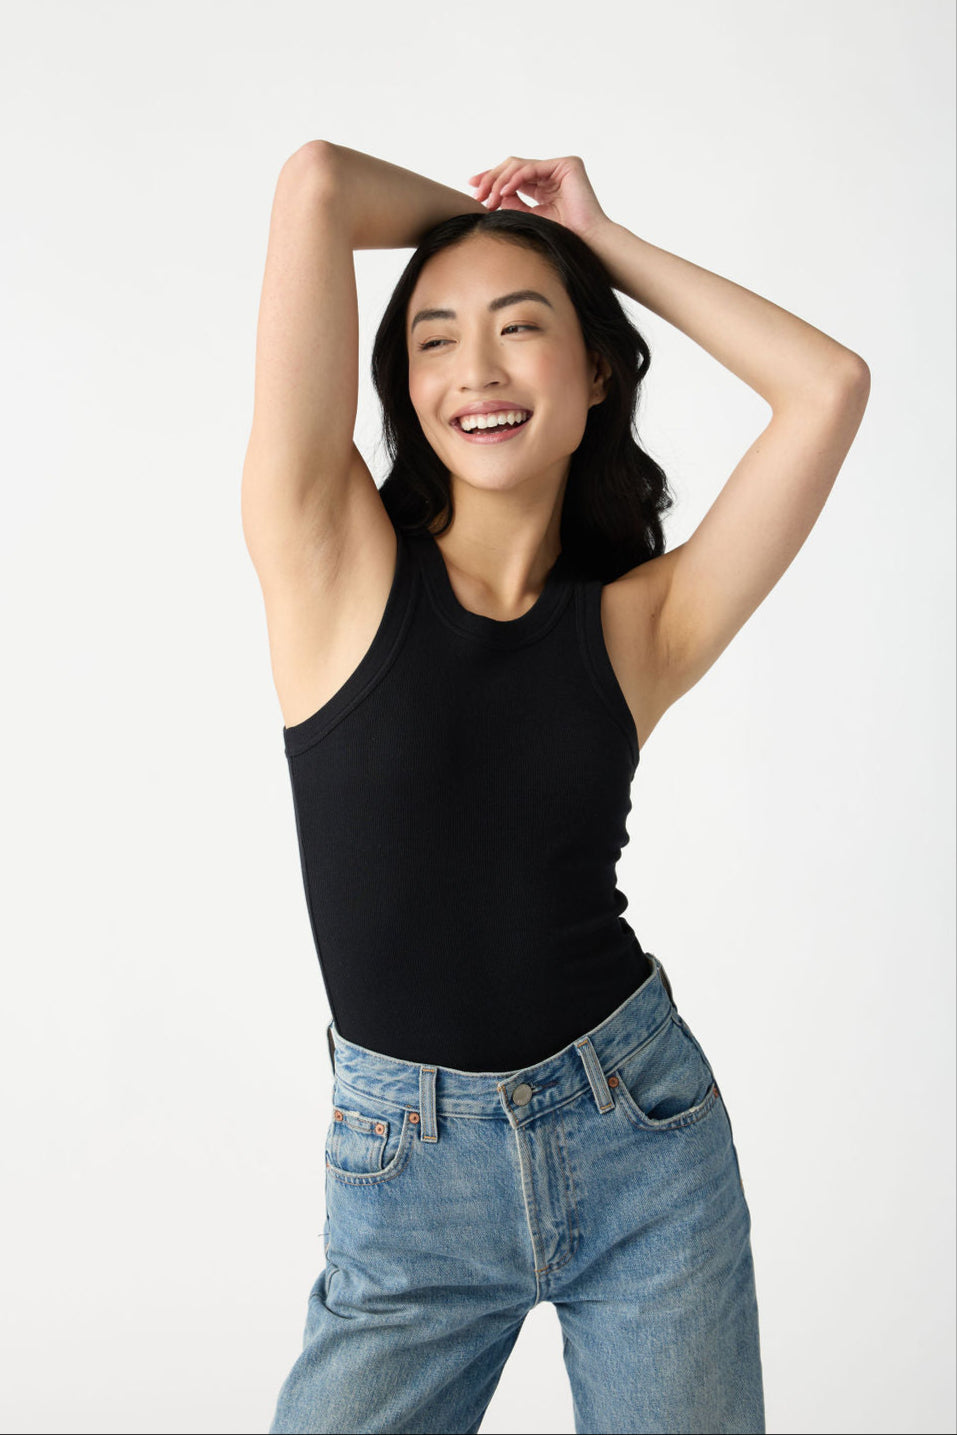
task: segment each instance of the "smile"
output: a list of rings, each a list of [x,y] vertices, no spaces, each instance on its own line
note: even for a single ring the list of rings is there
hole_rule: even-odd
[[[494,428],[478,429],[471,432],[467,432],[461,428],[457,421],[452,424],[453,429],[467,442],[475,444],[495,444],[510,441],[526,427],[529,420],[527,419],[517,425],[500,425]]]

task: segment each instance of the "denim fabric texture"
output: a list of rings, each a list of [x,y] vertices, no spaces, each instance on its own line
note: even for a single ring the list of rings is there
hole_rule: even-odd
[[[677,1008],[662,963],[649,952],[655,970],[615,1012],[556,1054],[520,1071],[478,1073],[398,1060],[349,1043],[328,1025],[334,1076],[326,1143],[325,1265],[309,1296],[303,1347],[279,1393],[270,1435],[289,1431],[440,1435],[477,1431],[527,1313],[542,1300],[555,1304],[578,1431],[764,1435],[765,1419],[750,1217],[730,1121],[710,1062]]]

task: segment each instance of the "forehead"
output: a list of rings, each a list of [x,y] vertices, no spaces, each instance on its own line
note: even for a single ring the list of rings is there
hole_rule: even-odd
[[[406,317],[407,329],[418,311],[425,308],[448,309],[460,313],[469,308],[486,308],[489,301],[514,290],[534,289],[548,299],[557,314],[568,301],[563,285],[551,265],[536,251],[510,241],[477,236],[444,249],[430,259],[422,269],[409,300]]]

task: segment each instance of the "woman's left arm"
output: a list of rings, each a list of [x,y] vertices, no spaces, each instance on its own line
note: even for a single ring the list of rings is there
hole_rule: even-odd
[[[815,525],[861,423],[869,395],[870,369],[860,356],[806,322],[746,288],[649,243],[608,219],[583,236],[609,269],[616,287],[687,334],[764,398],[773,410],[769,423],[739,461],[689,539],[651,563],[659,567],[631,585],[637,622],[652,594],[656,610],[656,634],[661,712],[698,682],[784,574]]]
[[[602,211],[579,156],[540,161],[514,157],[472,177],[477,199],[495,207],[536,212],[574,229],[602,259],[616,288],[683,331],[765,399],[773,410],[770,421],[736,466],[690,537],[682,544],[642,564],[617,581],[621,603],[636,632],[650,633],[657,660],[656,702],[659,714],[701,678],[789,567],[816,522],[862,420],[870,389],[869,367],[858,354],[763,297],[636,236]],[[533,209],[519,198],[519,190],[538,201]]]
[[[813,409],[822,398],[867,390],[868,367],[859,355],[781,307],[732,281],[651,244],[612,220],[603,220],[582,236],[605,263],[615,287],[681,330],[761,396],[775,412],[803,401]]]

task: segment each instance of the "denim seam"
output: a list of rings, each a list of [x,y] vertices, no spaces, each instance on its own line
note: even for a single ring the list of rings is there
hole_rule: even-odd
[[[714,1071],[700,1043],[694,1035],[690,1028],[675,1010],[671,1015],[672,1019],[682,1033],[693,1045],[711,1074],[713,1080],[715,1080]]]
[[[532,1183],[526,1179],[527,1140],[521,1127],[517,1125],[513,1127],[518,1152],[520,1176],[524,1203],[532,1244],[532,1252],[533,1268],[536,1280],[536,1302],[540,1299],[541,1293],[539,1279],[541,1273],[537,1265],[537,1251],[541,1246],[541,1235],[537,1209]]]
[[[580,1221],[571,1164],[568,1154],[567,1137],[563,1121],[557,1115],[558,1139],[562,1169],[565,1176],[570,1206],[568,1213],[568,1223],[570,1254],[569,1259],[577,1252],[580,1239]]]

